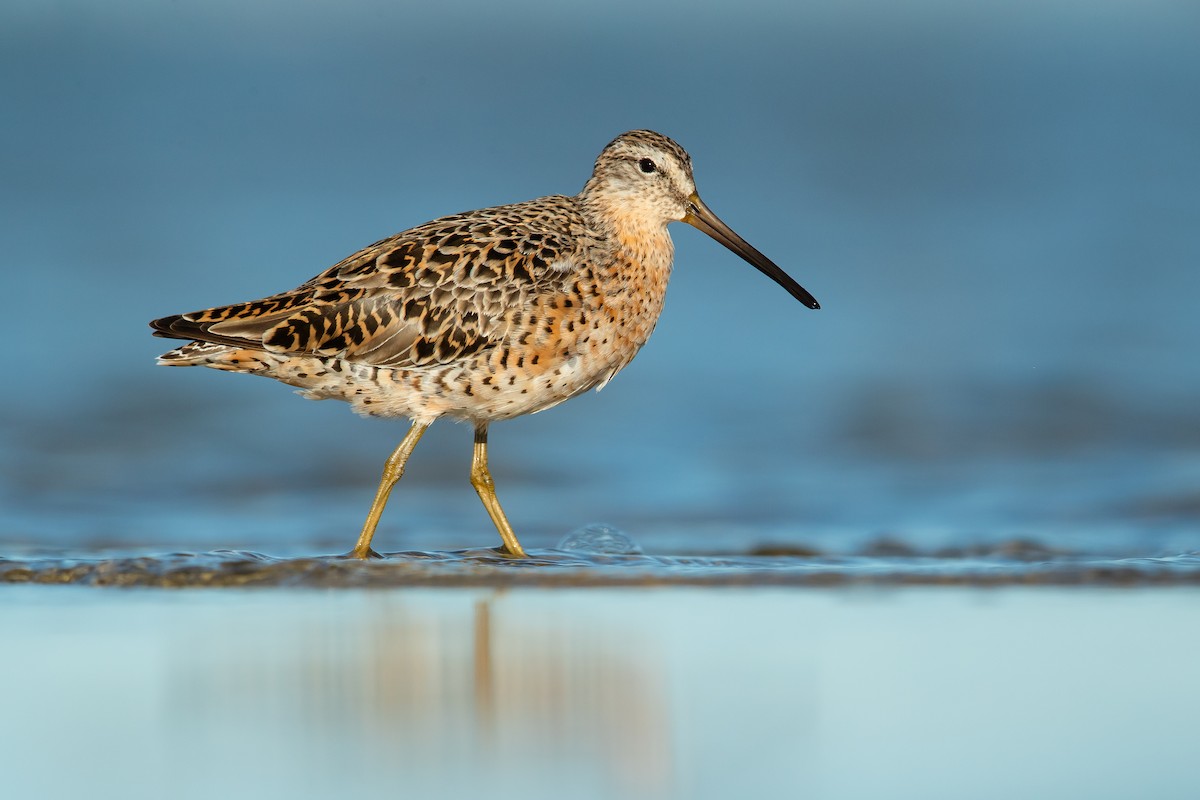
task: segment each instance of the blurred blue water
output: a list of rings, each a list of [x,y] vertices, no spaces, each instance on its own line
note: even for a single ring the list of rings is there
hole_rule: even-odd
[[[1028,536],[1090,549],[1176,551],[1200,548],[1200,315],[1200,56],[1193,44],[1200,13],[1194,4],[1142,3],[746,3],[731,7],[618,2],[581,8],[534,2],[413,9],[382,3],[128,3],[14,2],[0,7],[0,227],[0,262],[13,278],[2,331],[18,347],[2,402],[3,540],[75,547],[108,543],[317,549],[351,540],[400,425],[358,420],[339,405],[304,403],[266,381],[151,366],[163,343],[149,338],[145,321],[163,314],[256,297],[293,286],[364,244],[441,214],[580,188],[602,144],[628,127],[656,127],[690,149],[706,202],[817,295],[825,308],[810,313],[719,246],[677,225],[677,267],[666,312],[647,350],[605,391],[493,430],[492,465],[510,515],[535,547],[596,519],[620,525],[650,550],[723,549],[782,540],[844,550],[883,534],[921,544]],[[441,424],[420,447],[380,531],[385,548],[481,545],[494,536],[466,480],[470,430]]]

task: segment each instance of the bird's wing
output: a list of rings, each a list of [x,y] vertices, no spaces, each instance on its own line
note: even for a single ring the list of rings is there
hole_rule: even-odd
[[[379,367],[422,366],[452,362],[497,342],[505,334],[510,311],[523,307],[534,292],[548,290],[563,277],[554,265],[570,259],[577,245],[573,229],[582,225],[570,198],[554,198],[442,218],[373,244],[337,264],[296,289],[263,299],[165,318],[151,323],[159,335],[208,341],[283,353],[335,357]],[[547,201],[561,201],[560,214],[546,214]]]

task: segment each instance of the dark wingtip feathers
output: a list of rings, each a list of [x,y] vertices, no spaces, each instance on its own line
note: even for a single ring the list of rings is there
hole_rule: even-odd
[[[210,331],[212,322],[198,322],[189,318],[189,315],[174,315],[150,321],[149,325],[154,331],[155,336],[163,338],[190,340],[238,346],[255,346],[255,343],[242,338],[221,335]]]
[[[149,321],[149,325],[154,331],[153,335],[163,338],[178,338],[185,339],[194,337],[175,330],[175,325],[183,319],[183,315],[174,315]]]

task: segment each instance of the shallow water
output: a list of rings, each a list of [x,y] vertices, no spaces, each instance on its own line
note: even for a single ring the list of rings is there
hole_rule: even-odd
[[[0,149],[0,264],[14,280],[0,323],[9,351],[0,408],[0,795],[48,797],[344,796],[349,790],[420,797],[1194,797],[1200,501],[1200,315],[1200,55],[1195,4],[805,2],[552,4],[190,3],[0,3]],[[365,244],[438,215],[579,188],[602,144],[622,130],[646,125],[676,137],[694,156],[700,192],[720,215],[817,295],[824,309],[810,313],[700,233],[673,225],[677,261],[663,318],[646,350],[604,391],[492,429],[491,464],[505,508],[534,561],[517,564],[486,550],[497,538],[467,481],[472,431],[439,423],[423,440],[380,525],[376,546],[391,557],[365,564],[328,556],[350,548],[401,424],[354,419],[342,405],[306,403],[267,381],[156,367],[147,319],[289,289]],[[564,548],[593,519],[626,531],[634,549]]]
[[[1199,697],[1194,690],[1200,593],[1193,589],[849,589],[814,591],[722,589],[414,589],[366,591],[135,591],[10,586],[2,589],[0,684],[9,688],[0,722],[4,792],[15,797],[324,797],[346,795],[525,798],[560,797],[1064,798],[1191,797]]]

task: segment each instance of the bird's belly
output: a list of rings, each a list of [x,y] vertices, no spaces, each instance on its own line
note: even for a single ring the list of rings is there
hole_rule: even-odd
[[[346,364],[354,386],[339,399],[349,400],[358,413],[374,416],[401,416],[424,422],[444,416],[473,421],[496,421],[541,411],[605,383],[634,357],[650,332],[645,325],[625,325],[611,324],[593,329],[577,325],[570,330],[549,329],[543,335],[515,336],[459,362],[428,367],[387,369]]]
[[[528,369],[514,365],[497,369],[463,364],[416,369],[386,369],[347,365],[346,371],[352,379],[342,384],[348,390],[337,397],[350,402],[356,412],[370,416],[405,417],[427,423],[444,416],[473,421],[495,421],[537,412],[557,404],[604,382],[621,366],[597,362],[578,355],[573,355],[539,369]],[[332,396],[309,390],[307,394],[315,399]]]

